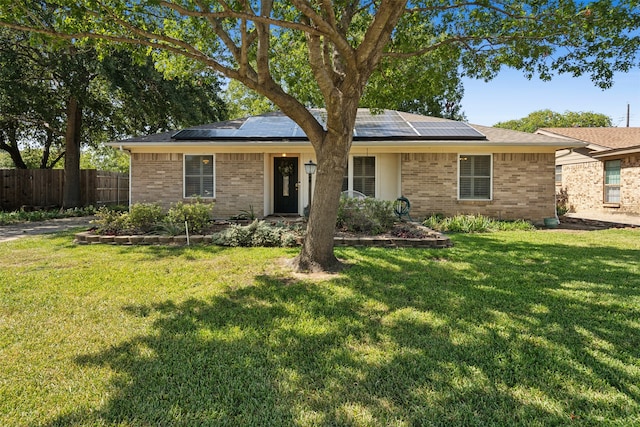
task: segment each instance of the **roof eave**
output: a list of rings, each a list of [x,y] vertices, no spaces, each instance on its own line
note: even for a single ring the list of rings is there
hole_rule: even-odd
[[[372,146],[377,147],[381,146],[398,147],[458,146],[462,147],[477,146],[516,147],[545,147],[558,149],[586,147],[586,143],[565,141],[549,142],[537,142],[533,141],[517,142],[477,140],[473,139],[461,140],[420,140],[400,139],[368,140],[354,139],[353,146]],[[182,141],[178,143],[174,141],[142,142],[127,142],[123,141],[107,143],[106,145],[119,149],[142,147],[172,147],[189,146],[212,147],[230,147],[234,146],[243,147],[266,147],[281,146],[289,148],[308,148],[310,144],[307,140],[270,140],[264,139],[262,140],[243,141],[233,140],[198,140]]]

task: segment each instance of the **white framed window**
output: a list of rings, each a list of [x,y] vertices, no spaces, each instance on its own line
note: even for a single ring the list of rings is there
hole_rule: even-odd
[[[492,155],[474,155],[460,154],[458,157],[458,198],[461,200],[491,200],[492,196]]]
[[[346,174],[343,178],[343,183],[342,190],[344,191],[351,190],[360,192],[370,197],[376,197],[376,160],[375,156],[353,156],[350,159]]]
[[[555,168],[555,181],[556,185],[562,185],[562,165],[556,165]]]
[[[184,197],[188,198],[192,197],[215,198],[215,155],[184,155]]]
[[[620,203],[621,197],[621,160],[612,160],[610,161],[605,161],[605,167],[604,171],[605,175],[604,180],[604,203]]]

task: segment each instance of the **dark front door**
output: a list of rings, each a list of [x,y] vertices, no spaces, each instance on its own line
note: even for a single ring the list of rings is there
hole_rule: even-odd
[[[298,213],[298,157],[279,157],[274,159],[274,213]]]

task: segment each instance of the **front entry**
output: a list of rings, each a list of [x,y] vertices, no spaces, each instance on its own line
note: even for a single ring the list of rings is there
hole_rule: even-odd
[[[299,213],[298,206],[298,157],[278,157],[274,159],[274,213],[279,214],[295,214]]]

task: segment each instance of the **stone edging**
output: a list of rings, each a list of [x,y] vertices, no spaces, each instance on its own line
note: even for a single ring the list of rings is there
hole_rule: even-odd
[[[438,233],[434,233],[434,235],[427,238],[398,238],[376,237],[334,237],[334,247],[344,247],[348,246],[361,247],[380,247],[397,248],[401,247],[416,248],[446,248],[454,246],[451,241],[447,236]],[[75,234],[75,238],[74,243],[81,244],[103,244],[126,245],[172,245],[183,246],[187,244],[187,235],[172,236],[156,235],[144,235],[118,236],[98,235],[90,231]],[[212,244],[212,235],[193,235],[188,237],[191,244]]]

